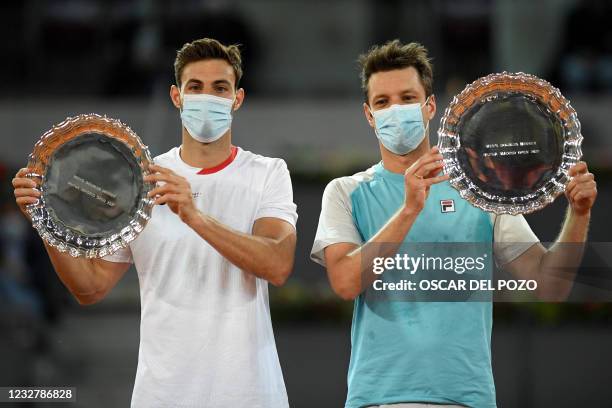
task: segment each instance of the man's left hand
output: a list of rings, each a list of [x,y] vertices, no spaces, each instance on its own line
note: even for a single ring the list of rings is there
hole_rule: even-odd
[[[588,215],[593,205],[597,195],[597,187],[593,174],[588,171],[587,165],[584,161],[580,161],[569,169],[568,174],[572,177],[571,181],[567,184],[565,194],[570,204],[573,213],[577,215]]]
[[[149,168],[152,173],[144,177],[145,181],[154,183],[163,182],[164,184],[155,188],[148,193],[148,197],[154,197],[156,205],[167,204],[172,211],[180,217],[182,221],[188,224],[200,213],[194,203],[190,184],[185,178],[178,175],[171,170],[157,165],[150,165]]]

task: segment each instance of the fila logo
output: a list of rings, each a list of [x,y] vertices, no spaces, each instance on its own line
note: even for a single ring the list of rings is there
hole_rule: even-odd
[[[441,210],[442,213],[455,212],[454,200],[450,199],[445,199],[447,200],[440,200]]]

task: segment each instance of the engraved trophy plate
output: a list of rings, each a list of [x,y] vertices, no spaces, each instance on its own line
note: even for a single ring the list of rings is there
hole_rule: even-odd
[[[99,258],[109,255],[126,246],[141,232],[151,215],[153,200],[147,198],[147,193],[153,188],[153,184],[144,182],[144,177],[152,160],[148,149],[134,132],[120,121],[95,114],[84,114],[68,118],[45,133],[35,145],[28,163],[29,177],[40,179],[41,197],[37,203],[27,207],[34,225],[43,240],[52,246],[75,257]]]
[[[552,87],[548,82],[529,74],[503,72],[482,77],[466,87],[459,95],[455,96],[443,116],[438,133],[438,146],[443,157],[443,172],[450,175],[450,184],[467,200],[477,207],[489,212],[516,214],[533,212],[546,206],[564,191],[569,178],[568,169],[580,160],[582,138],[580,124],[575,111],[557,88]]]

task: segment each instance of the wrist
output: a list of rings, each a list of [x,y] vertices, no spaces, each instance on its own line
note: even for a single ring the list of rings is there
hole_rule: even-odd
[[[421,210],[410,207],[409,207],[404,204],[400,209],[398,213],[400,217],[404,220],[408,220],[412,221],[413,220],[417,217]]]
[[[205,222],[205,217],[199,210],[195,209],[194,211],[184,214],[182,214],[181,219],[183,222],[189,226],[194,229],[197,229],[198,226],[202,226]]]
[[[583,210],[579,211],[570,206],[570,208],[569,212],[572,217],[577,218],[586,219],[586,220],[590,219],[591,213],[591,209]]]

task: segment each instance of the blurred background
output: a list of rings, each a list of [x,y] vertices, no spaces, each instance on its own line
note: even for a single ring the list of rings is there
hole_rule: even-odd
[[[0,126],[0,386],[59,385],[78,387],[78,407],[129,407],[138,353],[139,304],[137,275],[132,269],[102,304],[80,308],[56,279],[40,240],[15,206],[10,181],[18,168],[24,166],[37,138],[54,124],[74,114],[94,112],[118,118],[134,128],[155,156],[180,143],[180,120],[168,97],[175,52],[186,42],[203,36],[243,45],[245,103],[234,119],[234,142],[245,149],[286,159],[291,171],[299,214],[297,259],[293,275],[282,289],[271,288],[272,315],[279,355],[292,407],[343,407],[346,391],[352,303],[339,300],[330,291],[323,268],[307,260],[318,220],[322,191],[330,179],[365,169],[379,160],[376,138],[363,117],[357,56],[374,44],[397,38],[405,42],[419,41],[429,49],[434,66],[438,114],[430,127],[434,129],[451,98],[473,80],[494,71],[522,71],[542,77],[561,89],[577,111],[582,124],[584,157],[597,178],[599,190],[589,240],[608,243],[612,200],[612,0],[412,0],[210,0],[52,0],[2,1],[1,5]],[[605,303],[541,304],[495,304],[493,355],[499,407],[612,407],[612,306]],[[526,218],[542,241],[555,240],[568,202],[561,196],[554,204]]]

